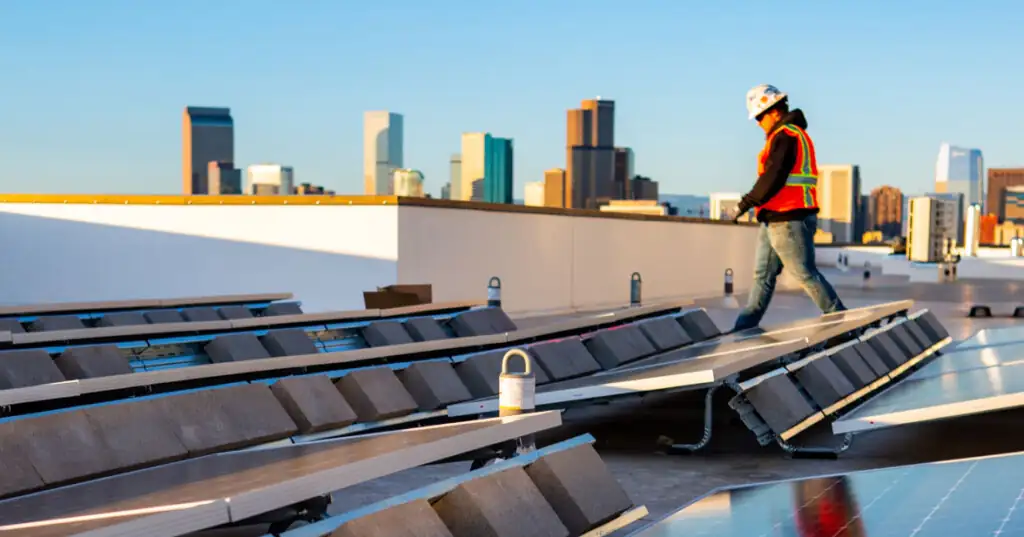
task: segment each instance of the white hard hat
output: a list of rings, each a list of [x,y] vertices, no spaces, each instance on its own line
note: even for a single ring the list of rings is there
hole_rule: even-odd
[[[769,84],[763,84],[755,87],[747,92],[746,102],[749,118],[752,120],[769,108],[786,98],[787,94],[782,92],[777,88]]]

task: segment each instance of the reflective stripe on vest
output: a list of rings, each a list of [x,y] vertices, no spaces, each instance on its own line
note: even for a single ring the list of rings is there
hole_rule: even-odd
[[[817,179],[813,145],[807,135],[803,130],[791,125],[784,125],[772,133],[768,138],[764,149],[759,160],[759,174],[764,172],[763,168],[774,137],[785,131],[786,135],[794,136],[800,143],[798,159],[787,178],[785,187],[770,200],[758,208],[778,212],[817,207],[816,193]]]

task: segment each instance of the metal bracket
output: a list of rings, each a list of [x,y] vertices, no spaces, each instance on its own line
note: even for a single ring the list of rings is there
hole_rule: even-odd
[[[795,458],[812,458],[833,459],[838,458],[838,455],[848,450],[852,445],[854,437],[853,433],[848,433],[844,435],[843,440],[839,445],[834,447],[814,446],[795,446],[777,437],[776,440],[778,444],[786,453]]]
[[[278,537],[289,529],[298,522],[313,523],[326,519],[328,516],[327,510],[332,502],[332,498],[329,494],[301,502],[287,508],[290,516],[280,519],[271,521],[268,530],[268,534]]]
[[[665,446],[667,454],[673,454],[692,453],[701,450],[709,444],[712,437],[713,425],[713,402],[714,394],[721,385],[717,384],[708,389],[705,395],[704,410],[704,424],[703,435],[697,443],[691,444],[678,444],[668,437],[663,437],[659,438],[659,444]]]

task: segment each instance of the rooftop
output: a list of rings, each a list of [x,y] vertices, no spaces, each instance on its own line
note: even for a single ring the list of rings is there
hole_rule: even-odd
[[[6,304],[103,300],[136,302],[66,306],[61,310],[6,307],[0,320],[29,333],[0,337],[0,344],[45,351],[58,358],[72,348],[116,341],[120,352],[132,354],[131,371],[76,383],[89,389],[63,393],[50,407],[115,402],[143,385],[158,399],[169,389],[202,390],[228,381],[250,386],[276,382],[289,375],[326,375],[336,382],[358,368],[403,368],[416,361],[461,364],[512,345],[533,346],[669,316],[683,323],[680,308],[700,307],[722,331],[732,326],[750,273],[754,227],[691,219],[385,197],[299,196],[247,197],[0,195],[0,227],[10,233],[8,277],[21,283],[6,290]],[[655,521],[718,487],[1016,451],[1023,446],[1013,425],[1017,410],[859,434],[851,448],[834,460],[789,459],[773,442],[763,447],[722,396],[714,401],[714,433],[707,448],[690,455],[663,455],[662,438],[695,443],[703,433],[703,392],[659,390],[637,398],[614,398],[601,405],[571,406],[561,417],[564,426],[537,432],[541,446],[590,433],[598,452],[636,505],[647,506],[646,521]],[[1024,283],[970,266],[1003,263],[999,258],[976,258],[963,266],[979,275],[940,285],[891,272],[898,260],[884,258],[884,249],[849,248],[851,267],[870,259],[875,269],[868,281],[857,270],[822,269],[851,309],[913,300],[912,310],[932,312],[955,340],[964,340],[981,330],[1014,327],[1022,322],[1009,317]],[[468,461],[417,467],[350,486],[335,494],[330,513],[344,513],[469,471]],[[362,293],[394,284],[433,284],[433,302],[453,304],[434,310],[338,312],[362,309]],[[210,342],[229,335],[250,337],[262,351],[292,344],[272,341],[271,332],[297,328],[314,341],[315,349],[237,361],[238,348],[219,349]],[[488,295],[485,283],[499,276],[501,305],[514,321],[513,331],[492,326],[483,332],[455,320]],[[785,289],[779,292],[761,326],[769,328],[819,316],[803,294]],[[835,348],[831,326],[757,336],[764,347]],[[419,320],[449,325],[438,341],[390,339],[385,327]],[[742,337],[734,334],[695,343],[685,348],[697,356],[734,353]],[[801,443],[837,443],[827,419],[799,435]],[[734,268],[738,297],[722,296],[722,274]],[[633,272],[639,273],[643,308],[629,308]],[[969,318],[968,307],[977,303],[993,306],[997,318]],[[439,417],[435,413],[378,426],[401,429]],[[344,428],[346,435],[362,434],[383,423],[360,420]],[[222,535],[263,535],[265,527],[217,530]],[[284,221],[267,212],[287,205],[298,211]],[[672,351],[652,357],[653,364],[674,364]],[[835,251],[819,248],[819,263],[835,260]],[[602,363],[600,375],[631,371]],[[15,420],[28,388],[13,399]],[[302,309],[286,294],[253,294],[292,289]],[[132,326],[109,327],[115,318]],[[46,321],[61,327],[47,334]]]

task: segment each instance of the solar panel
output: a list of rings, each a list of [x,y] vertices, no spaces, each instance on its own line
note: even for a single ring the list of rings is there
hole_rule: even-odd
[[[859,407],[833,424],[833,430],[836,434],[913,423],[919,423],[1024,406],[1024,364],[1015,364],[962,371],[905,382],[895,386]]]
[[[1008,328],[990,329],[985,329],[981,330],[973,336],[957,344],[956,349],[961,350],[980,348],[991,346],[1024,342],[1024,327],[1006,327]]]
[[[104,529],[110,535],[176,536],[262,514],[365,481],[558,426],[562,422],[556,412],[548,412],[408,430],[332,441],[207,456],[0,501],[0,533],[14,537],[53,537]],[[218,505],[221,509],[198,516],[193,508],[202,508]]]
[[[1024,454],[856,472],[839,476],[811,478],[735,488],[715,492],[633,535],[637,537],[767,537],[784,535],[833,537],[862,536],[957,537],[1024,535],[1024,495],[1021,488],[1024,477]]]
[[[910,376],[909,380],[918,380],[939,375],[996,366],[1012,365],[1018,363],[1024,363],[1024,342],[1020,342],[991,347],[972,347],[962,350],[958,348],[951,352],[942,355]]]
[[[634,362],[621,367],[586,377],[550,384],[537,388],[536,401],[537,406],[549,406],[667,389],[694,389],[711,385],[739,372],[767,363],[906,310],[912,305],[908,300],[848,311],[786,324],[776,328],[745,331]],[[449,406],[448,410],[450,417],[497,411],[497,399],[486,399]]]

